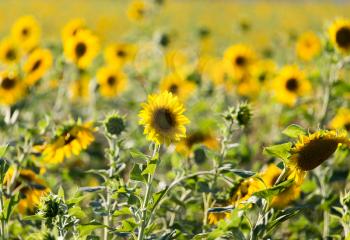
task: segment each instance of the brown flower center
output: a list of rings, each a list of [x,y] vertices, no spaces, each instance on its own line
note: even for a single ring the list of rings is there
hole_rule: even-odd
[[[86,52],[87,48],[86,44],[82,42],[79,42],[76,46],[75,51],[77,58],[81,58]]]
[[[30,32],[28,28],[23,28],[21,32],[22,35],[24,36],[28,36]]]
[[[36,61],[32,67],[30,71],[30,72],[34,72],[35,71],[41,66],[42,60],[40,59]]]
[[[76,139],[77,138],[73,135],[69,133],[67,133],[67,136],[66,134],[64,141],[65,139],[65,145],[66,145],[72,142],[72,141]]]
[[[246,58],[242,56],[238,56],[235,60],[235,64],[242,67],[243,66],[246,64]]]
[[[17,57],[16,51],[13,49],[9,49],[6,53],[5,57],[7,57],[5,58],[11,61],[15,60]]]
[[[347,131],[350,131],[350,122],[349,122],[345,124],[344,127]]]
[[[299,87],[299,84],[296,78],[290,78],[286,83],[286,87],[289,91],[294,92],[296,92]]]
[[[176,120],[174,114],[168,109],[161,108],[161,109],[156,110],[153,117],[153,121],[154,127],[161,130],[162,131],[168,131],[172,129],[176,124]]]
[[[110,86],[114,86],[116,82],[116,77],[114,76],[109,76],[107,80],[108,85]]]
[[[5,77],[1,82],[1,87],[6,90],[9,90],[15,87],[16,83],[16,79],[8,77]]]
[[[349,48],[350,46],[350,29],[346,27],[341,27],[336,33],[336,41],[339,46],[343,48]]]
[[[125,51],[120,49],[119,50],[118,49],[116,53],[118,57],[123,58],[127,55]]]
[[[179,89],[178,85],[174,84],[172,84],[171,86],[170,84],[169,90],[171,93],[176,94],[177,94]]]
[[[189,148],[198,143],[200,143],[204,141],[205,139],[205,135],[201,132],[194,132],[194,133],[189,135],[186,139],[186,146],[190,147]]]

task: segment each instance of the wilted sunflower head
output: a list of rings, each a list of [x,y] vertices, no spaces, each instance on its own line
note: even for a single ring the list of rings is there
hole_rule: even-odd
[[[341,18],[334,21],[329,28],[329,33],[330,39],[334,46],[340,51],[344,53],[345,53],[349,52],[350,48],[350,20]]]
[[[168,144],[175,141],[178,141],[182,138],[186,137],[186,130],[185,125],[189,123],[189,119],[182,114],[185,110],[183,105],[176,96],[169,92],[163,92],[159,94],[153,94],[148,96],[148,102],[142,104],[143,109],[140,111],[139,115],[140,119],[139,123],[144,126],[144,134],[148,136],[146,138],[158,144],[164,143]]]
[[[330,157],[338,148],[342,144],[350,146],[350,141],[345,131],[325,130],[319,130],[314,133],[306,135],[300,135],[298,140],[291,149],[291,156],[289,160],[288,165],[291,171],[290,178],[294,178],[297,184],[301,184],[306,172],[314,169],[320,165]]]

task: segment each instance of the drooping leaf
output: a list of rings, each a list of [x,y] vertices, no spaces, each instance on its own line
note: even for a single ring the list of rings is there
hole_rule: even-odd
[[[243,178],[248,178],[253,176],[257,173],[251,171],[240,169],[231,169],[230,171],[236,175],[237,175]]]
[[[149,158],[150,157],[145,154],[137,150],[133,149],[134,150],[130,150],[130,153],[133,160],[137,163],[144,163],[148,161]]]

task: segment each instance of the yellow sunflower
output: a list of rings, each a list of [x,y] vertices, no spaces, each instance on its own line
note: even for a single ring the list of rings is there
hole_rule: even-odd
[[[40,39],[41,31],[40,27],[36,19],[32,16],[23,16],[16,21],[12,27],[11,32],[11,34],[13,38],[19,45],[21,47],[26,51],[30,51],[31,50],[38,45]]]
[[[271,206],[277,208],[283,208],[289,205],[290,203],[298,198],[300,194],[300,185],[292,184],[292,185],[276,196],[273,197],[271,202]],[[266,188],[270,188],[274,186],[278,178],[281,174],[282,172],[283,171],[274,164],[270,164],[265,171],[263,171],[260,175],[261,179],[264,181],[265,185]]]
[[[111,44],[107,46],[104,52],[104,57],[106,62],[113,65],[122,66],[126,63],[131,62],[134,58],[136,54],[137,49],[135,45],[126,43],[117,43],[115,44]]]
[[[342,131],[338,132],[334,130],[329,131],[327,130],[320,130],[312,134],[306,135],[300,135],[298,140],[295,144],[291,151],[291,156],[288,162],[288,165],[290,169],[290,178],[295,180],[296,183],[300,185],[302,182],[306,172],[312,170],[320,165],[325,161],[337,150],[339,145],[343,144],[349,146],[350,146],[350,141],[347,135],[346,131]]]
[[[34,85],[39,79],[41,79],[48,70],[52,65],[53,61],[53,58],[51,52],[47,49],[36,48],[28,57],[24,65],[23,69],[26,75],[25,80],[26,84],[30,86]]]
[[[64,53],[67,59],[72,62],[76,64],[80,69],[85,69],[89,67],[94,59],[98,53],[99,49],[99,42],[97,37],[88,30],[81,30],[76,33],[76,35],[69,38],[64,41]]]
[[[225,64],[220,60],[216,60],[215,62],[210,65],[210,71],[209,69],[210,74],[210,78],[214,85],[217,86],[222,86],[227,92],[231,92],[233,89],[234,85],[234,81],[231,76]]]
[[[217,139],[212,133],[199,130],[198,131],[194,131],[187,134],[186,138],[182,139],[176,146],[176,151],[180,153],[185,156],[189,156],[190,155],[192,151],[194,146],[198,144],[202,144],[210,149],[214,150],[219,148],[219,143]]]
[[[21,56],[21,52],[19,48],[18,49],[18,44],[11,38],[4,38],[0,43],[0,61],[6,64],[11,64],[16,63],[20,60]]]
[[[4,71],[0,73],[0,104],[10,106],[14,104],[23,98],[25,94],[26,90],[25,84],[23,82],[15,72],[8,71]]]
[[[184,101],[189,97],[190,97],[192,92],[195,90],[196,86],[194,83],[184,79],[184,75],[183,77],[180,73],[173,72],[166,76],[164,78],[160,83],[160,90],[162,91],[166,91],[170,92],[174,95],[178,96],[180,100]]]
[[[90,78],[88,75],[84,74],[79,78],[71,82],[69,88],[69,98],[74,102],[80,102],[80,101],[84,102],[88,102],[90,95],[90,90],[89,92],[90,86]]]
[[[128,18],[133,21],[142,21],[146,16],[149,9],[149,8],[145,1],[141,0],[133,0],[135,1],[131,2],[129,6],[128,5],[127,14]]]
[[[321,50],[321,41],[319,37],[313,32],[309,31],[304,33],[300,36],[299,37],[296,44],[296,52],[298,57],[302,60],[306,61],[310,61],[315,57],[320,54]]]
[[[272,60],[268,59],[263,59],[265,60],[260,60],[256,62],[257,63],[252,66],[251,73],[251,77],[259,82],[260,87],[269,87],[273,78],[276,73],[276,69],[277,69],[276,63]]]
[[[97,81],[99,85],[99,91],[102,96],[108,98],[112,98],[119,95],[121,93],[126,89],[127,79],[127,77],[120,68],[112,65],[108,65],[110,66],[105,66],[100,68],[97,73]]]
[[[332,43],[340,52],[347,53],[350,51],[350,20],[341,18],[334,21],[329,28],[329,34],[330,40]]]
[[[82,150],[86,149],[95,139],[93,134],[94,130],[91,122],[87,122],[89,123],[81,124],[77,123],[66,126],[64,128],[51,142],[46,145],[43,154],[43,162],[50,164],[58,164],[63,162],[65,158],[71,158],[72,154],[78,156]]]
[[[236,206],[236,207],[240,205],[242,202],[247,200],[256,192],[260,190],[262,186],[260,181],[253,178],[249,178],[240,182],[238,186],[235,187],[232,195],[230,200],[230,204]]]
[[[41,197],[45,196],[50,190],[46,185],[45,181],[38,177],[38,174],[33,171],[29,169],[21,169],[19,173],[14,182],[15,192],[17,189],[20,193],[20,198],[19,202],[17,206],[18,212],[22,214],[35,214],[34,210],[39,203]],[[7,172],[4,178],[4,183],[5,185],[11,182],[15,170],[11,167]]]
[[[245,45],[241,44],[237,44],[230,47],[225,51],[224,56],[224,61],[227,65],[235,80],[236,79],[240,79],[246,75],[247,74],[248,74],[250,69],[256,61],[256,55],[254,51],[249,47]]]
[[[282,68],[279,73],[275,80],[273,86],[275,94],[278,101],[284,104],[291,106],[295,105],[297,99],[301,96],[307,95],[311,91],[311,86],[310,82],[306,78],[304,72],[300,70],[297,66],[289,65]]]
[[[139,123],[144,126],[144,133],[148,139],[158,144],[164,143],[169,144],[174,141],[178,141],[182,138],[186,137],[186,130],[185,125],[191,122],[183,114],[185,110],[183,104],[179,101],[178,97],[168,92],[163,92],[159,94],[153,94],[148,96],[148,102],[142,104],[143,109],[140,111],[139,115],[140,119]]]
[[[221,220],[230,217],[231,213],[229,212],[209,212],[208,215],[208,224],[215,225]]]
[[[335,129],[344,129],[348,131],[350,131],[350,109],[344,108],[340,108],[337,113],[335,117],[333,118],[329,124],[330,128]]]
[[[76,18],[69,21],[62,29],[61,34],[63,42],[70,38],[70,37],[74,37],[77,33],[77,32],[81,30],[86,29],[86,23],[84,19],[80,18]]]
[[[252,98],[256,98],[258,96],[260,88],[260,85],[257,79],[250,76],[251,75],[246,75],[246,76],[240,79],[237,84],[237,93],[241,96]]]

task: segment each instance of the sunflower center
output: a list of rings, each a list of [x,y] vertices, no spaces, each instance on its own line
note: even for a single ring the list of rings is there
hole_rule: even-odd
[[[117,50],[117,53],[116,53],[118,57],[124,58],[126,56],[126,52],[122,50]]]
[[[16,80],[12,78],[6,77],[2,80],[1,85],[1,87],[6,90],[10,90],[10,89],[14,88],[14,87],[16,84]]]
[[[294,92],[298,89],[299,85],[299,84],[296,78],[290,78],[286,83],[286,87],[289,91]]]
[[[235,60],[236,65],[240,66],[244,66],[246,64],[246,60],[245,57],[241,56],[238,56]]]
[[[302,150],[298,153],[297,160],[298,167],[305,171],[307,171],[311,170],[315,168],[321,164],[331,156],[336,150],[338,146],[338,141],[331,139],[317,139],[311,141],[301,149]]]
[[[86,52],[87,48],[85,43],[81,42],[80,42],[76,45],[75,52],[78,58],[82,57]]]
[[[258,79],[260,82],[264,82],[266,79],[267,75],[264,71],[264,73],[261,73],[258,78]]]
[[[30,71],[30,72],[34,72],[35,71],[41,66],[42,60],[40,59],[36,61],[32,67]]]
[[[77,138],[73,135],[69,133],[68,133],[65,138],[65,145],[70,143]]]
[[[116,77],[114,76],[109,76],[107,80],[107,82],[109,86],[113,86],[116,82]]]
[[[16,51],[13,49],[9,49],[6,53],[6,59],[10,60],[11,61],[15,60],[17,55],[16,56]]]
[[[159,109],[155,112],[153,121],[156,128],[159,128],[160,130],[167,131],[171,130],[176,124],[176,120],[174,114],[168,109]]]
[[[196,132],[190,135],[186,138],[186,145],[189,147],[191,147],[197,143],[200,143],[204,141],[205,139],[205,135],[203,133],[199,132]]]
[[[343,27],[339,29],[336,34],[336,40],[337,44],[341,47],[346,48],[350,47],[350,29],[346,27]]]
[[[177,93],[179,89],[178,85],[174,84],[173,84],[169,87],[169,91],[174,94],[176,94]]]
[[[347,131],[350,131],[350,122],[349,122],[345,124],[344,127]]]
[[[23,28],[21,32],[23,36],[28,36],[29,34],[29,29],[27,28]]]

